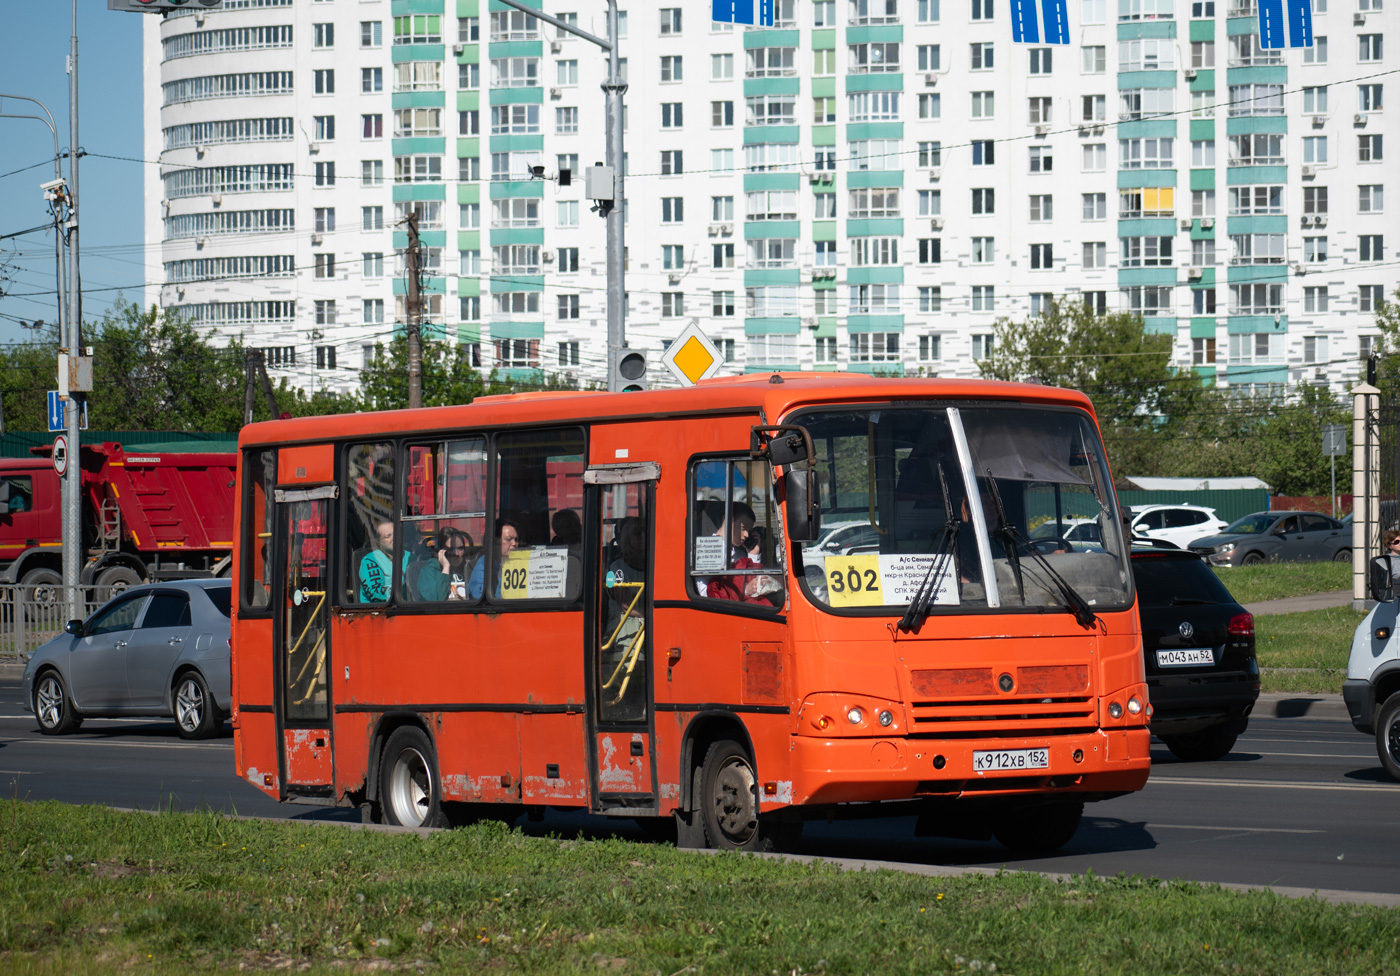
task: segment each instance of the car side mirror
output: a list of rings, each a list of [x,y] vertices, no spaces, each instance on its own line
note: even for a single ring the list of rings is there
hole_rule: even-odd
[[[1396,597],[1390,557],[1381,556],[1372,560],[1369,577],[1369,594],[1372,600],[1378,603],[1386,603],[1395,601]]]
[[[65,627],[65,632],[71,635],[79,637],[84,636],[84,621],[81,619],[74,619],[67,621]]]

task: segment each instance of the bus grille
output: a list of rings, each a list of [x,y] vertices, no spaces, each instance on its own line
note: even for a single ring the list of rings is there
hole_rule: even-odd
[[[916,697],[912,703],[914,735],[943,738],[1001,738],[1077,734],[1097,728],[1097,702],[1088,692],[1088,666],[1010,668],[1005,670],[1015,679],[1011,693],[998,694],[998,675],[994,669],[918,670],[910,672],[911,685]]]

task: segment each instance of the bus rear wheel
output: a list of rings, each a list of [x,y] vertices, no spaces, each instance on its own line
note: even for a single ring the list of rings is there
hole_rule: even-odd
[[[448,823],[443,811],[435,751],[427,735],[418,727],[406,726],[396,730],[388,739],[381,762],[380,785],[380,804],[384,821],[389,824],[413,827],[447,827]]]
[[[1055,851],[1068,842],[1080,826],[1084,803],[1075,801],[1027,808],[1001,815],[993,822],[992,833],[1000,843],[1014,853],[1027,854]]]

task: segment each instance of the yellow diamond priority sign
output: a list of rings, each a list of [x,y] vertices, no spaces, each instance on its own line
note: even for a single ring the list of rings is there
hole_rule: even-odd
[[[718,350],[699,328],[697,323],[691,323],[668,348],[662,357],[663,364],[685,385],[692,385],[700,380],[713,376],[723,364],[724,360]]]

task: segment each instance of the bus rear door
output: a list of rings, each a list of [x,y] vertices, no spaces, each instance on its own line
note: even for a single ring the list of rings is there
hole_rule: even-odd
[[[336,487],[328,485],[308,488],[276,488],[274,495],[277,522],[284,545],[274,573],[274,593],[278,610],[274,622],[274,644],[277,650],[277,699],[280,753],[279,758],[283,798],[334,798],[330,685],[330,588],[328,545]]]
[[[649,463],[589,468],[584,475],[587,494],[585,502],[595,529],[597,571],[589,575],[594,582],[588,644],[589,756],[594,812],[622,816],[648,816],[657,812],[651,660],[653,515],[657,466]]]

